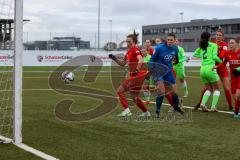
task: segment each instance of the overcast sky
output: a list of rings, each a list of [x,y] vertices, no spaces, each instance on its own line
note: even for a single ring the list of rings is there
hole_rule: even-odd
[[[126,34],[130,33],[135,27],[141,34],[141,29],[142,25],[173,23],[180,22],[181,18],[178,12],[184,12],[184,21],[189,21],[192,19],[200,19],[204,18],[209,19],[216,18],[220,19],[231,18],[240,18],[239,14],[240,2],[239,0],[202,0],[198,1],[190,0],[101,0],[101,28],[102,44],[109,39],[110,25],[110,18],[113,22],[113,39],[116,40],[116,36],[118,33],[118,41],[122,40]],[[32,21],[24,25],[24,31],[28,33],[28,40],[47,39],[50,37],[50,32],[52,32],[52,36],[71,35],[81,36],[86,40],[91,40],[94,44],[94,38],[97,31],[97,22],[98,0],[24,0],[24,19],[29,19]],[[26,34],[25,32],[24,39],[26,40]]]

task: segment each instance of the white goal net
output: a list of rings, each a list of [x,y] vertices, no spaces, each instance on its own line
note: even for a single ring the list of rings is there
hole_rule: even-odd
[[[22,23],[20,26],[20,30],[15,30],[20,23],[19,22],[23,23],[22,17],[22,9],[20,9],[21,12],[18,13],[18,17],[20,14],[21,21],[15,19],[17,14],[15,8],[15,3],[18,0],[0,0],[0,141],[6,143],[10,142],[21,143],[22,139],[21,138],[22,109],[21,107],[22,103],[21,99],[22,91],[22,68],[21,64],[22,46],[21,36],[22,32]],[[17,31],[19,32],[17,37],[16,35]],[[16,43],[14,42],[19,41]],[[17,46],[19,49],[18,51]]]

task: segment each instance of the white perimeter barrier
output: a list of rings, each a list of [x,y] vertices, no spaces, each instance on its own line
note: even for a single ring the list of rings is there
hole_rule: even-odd
[[[125,51],[115,51],[109,52],[105,51],[87,50],[83,50],[81,51],[24,51],[23,56],[23,66],[59,66],[66,62],[67,61],[81,55],[92,55],[88,57],[91,58],[94,56],[103,61],[103,66],[110,66],[112,61],[108,58],[108,54],[125,54]],[[13,64],[13,51],[1,50],[0,51],[0,66],[12,66]],[[190,59],[189,63],[185,63],[186,66],[200,66],[201,62],[202,61],[191,56],[194,54],[191,52],[185,52],[186,56],[190,58]]]

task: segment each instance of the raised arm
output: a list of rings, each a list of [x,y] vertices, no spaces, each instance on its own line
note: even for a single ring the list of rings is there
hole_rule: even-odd
[[[222,66],[227,64],[228,60],[226,59],[221,63],[220,63],[213,68],[216,69]]]
[[[187,59],[184,52],[184,49],[182,48],[180,49],[179,47],[178,58],[179,63],[183,63],[183,62],[187,61]]]
[[[125,66],[127,63],[127,61],[125,57],[123,60],[122,60],[118,58],[114,55],[113,54],[109,54],[109,58],[116,62],[117,64],[121,66]]]
[[[217,45],[213,45],[212,52],[213,56],[213,60],[218,63],[222,63],[222,61],[218,56],[218,46]]]
[[[141,70],[143,63],[144,63],[143,59],[144,58],[140,55],[137,56],[138,62],[138,64],[136,70],[139,70],[137,71]]]
[[[198,58],[202,58],[201,49],[199,48],[197,49],[196,49],[193,55],[193,57]]]

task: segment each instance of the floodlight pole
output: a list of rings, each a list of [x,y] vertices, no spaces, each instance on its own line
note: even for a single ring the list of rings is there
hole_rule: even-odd
[[[100,0],[98,0],[98,49],[100,49]]]
[[[181,42],[183,45],[183,34],[184,33],[183,29],[184,31],[183,26],[183,18],[184,12],[181,12],[179,13],[181,17]]]
[[[113,33],[112,28],[112,22],[114,22],[110,19],[109,21],[110,25],[110,42],[112,42],[112,31]]]

